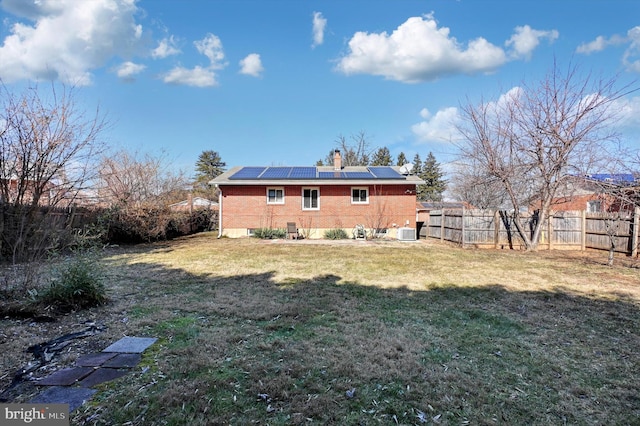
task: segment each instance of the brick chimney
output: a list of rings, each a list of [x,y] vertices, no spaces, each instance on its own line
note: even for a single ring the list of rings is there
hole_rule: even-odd
[[[337,148],[334,152],[334,170],[338,171],[342,169],[342,165],[341,156],[340,150],[337,150]]]

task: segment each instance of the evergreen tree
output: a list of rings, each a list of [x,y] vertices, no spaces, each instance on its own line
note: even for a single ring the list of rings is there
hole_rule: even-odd
[[[225,171],[226,163],[223,162],[218,152],[211,150],[206,150],[201,153],[196,163],[196,172],[194,184],[194,191],[210,197],[215,196],[215,191],[213,191],[209,184],[210,180],[220,175]]]
[[[399,156],[398,154],[396,165],[398,166],[402,166],[408,163],[408,161],[404,153],[405,152],[400,152]]]
[[[440,165],[431,151],[428,155],[423,164],[419,176],[420,178],[425,181],[425,185],[419,185],[417,191],[417,196],[420,201],[442,201],[444,192],[447,186],[447,182],[444,178],[444,174],[441,170]]]
[[[392,166],[392,158],[389,149],[386,147],[380,147],[375,153],[371,162],[371,166]]]
[[[419,175],[422,169],[422,161],[419,154],[420,153],[416,153],[413,160],[412,164],[413,166],[412,170],[412,174],[420,176]]]

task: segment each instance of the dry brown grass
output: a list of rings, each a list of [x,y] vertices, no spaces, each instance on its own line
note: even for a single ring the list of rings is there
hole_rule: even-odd
[[[216,239],[209,233],[171,242],[112,251],[103,260],[109,271],[110,305],[71,315],[50,326],[30,326],[26,320],[3,320],[5,344],[15,349],[3,354],[1,368],[5,375],[27,360],[24,356],[10,355],[88,319],[104,322],[108,330],[77,347],[57,364],[71,363],[79,353],[125,334],[157,337],[161,340],[144,354],[143,366],[149,368],[102,386],[94,399],[75,414],[74,424],[498,424],[634,424],[640,416],[639,382],[640,278],[631,258],[620,258],[615,268],[605,266],[606,254],[487,251],[466,250],[431,242],[414,243],[345,241],[329,242],[236,240]],[[22,332],[30,333],[28,338],[10,339]],[[29,387],[16,400],[28,400]]]

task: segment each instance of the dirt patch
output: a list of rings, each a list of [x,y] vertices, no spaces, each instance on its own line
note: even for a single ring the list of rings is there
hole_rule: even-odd
[[[12,318],[5,316],[0,322],[0,343],[2,350],[0,357],[0,400],[11,402],[26,402],[33,398],[40,390],[33,382],[63,368],[71,367],[80,356],[100,351],[125,334],[127,329],[127,317],[118,310],[119,302],[112,302],[107,305],[97,308],[63,314],[35,314],[30,318]],[[98,331],[94,334],[72,340],[61,350],[56,352],[50,360],[24,375],[23,370],[28,370],[39,363],[38,358],[29,348],[60,337],[85,330],[90,327],[95,327]],[[42,318],[47,318],[43,323]]]

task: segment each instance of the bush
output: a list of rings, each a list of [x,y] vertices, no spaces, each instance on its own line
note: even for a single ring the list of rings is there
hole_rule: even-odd
[[[55,270],[50,284],[39,297],[41,302],[63,311],[98,306],[108,301],[103,281],[103,273],[94,255],[82,254],[69,259]]]
[[[104,219],[108,230],[107,235],[107,242],[112,243],[136,244],[170,239],[199,232],[211,230],[216,227],[217,219],[217,212],[210,210],[195,210],[191,213],[187,211],[173,211],[166,207],[148,206],[136,208],[126,208],[115,206],[107,211]]]
[[[345,239],[349,238],[346,232],[344,229],[338,228],[333,228],[335,229],[330,229],[325,231],[324,235],[325,239],[337,240],[340,239]]]
[[[261,228],[254,229],[254,237],[261,239],[271,239],[286,238],[287,234],[286,229]]]

